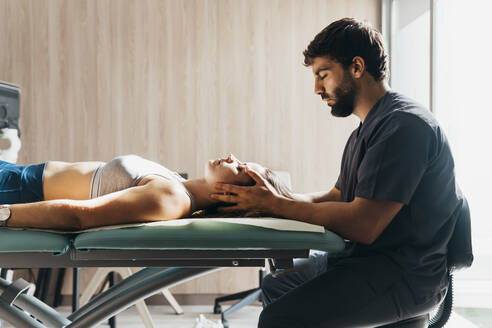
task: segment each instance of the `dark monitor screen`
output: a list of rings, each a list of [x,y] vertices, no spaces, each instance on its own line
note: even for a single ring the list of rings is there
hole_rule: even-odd
[[[19,137],[20,135],[19,123],[20,105],[20,88],[16,86],[0,81],[0,128],[8,128],[17,129]]]

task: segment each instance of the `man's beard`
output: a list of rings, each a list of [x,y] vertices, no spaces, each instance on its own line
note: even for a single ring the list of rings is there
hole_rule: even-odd
[[[358,92],[358,88],[351,78],[349,74],[345,71],[341,85],[335,89],[334,93],[335,95],[336,102],[331,108],[331,114],[336,117],[346,117],[352,114],[354,109],[354,103]]]

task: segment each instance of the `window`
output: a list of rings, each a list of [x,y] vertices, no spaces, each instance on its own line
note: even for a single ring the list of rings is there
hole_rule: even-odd
[[[395,91],[398,91],[415,100],[430,109],[430,75],[429,77],[430,65],[429,55],[430,49],[430,9],[429,0],[413,0],[411,1],[394,1],[392,31],[393,36],[392,45],[390,50],[391,56],[390,64],[391,86]]]
[[[490,207],[492,200],[492,106],[488,95],[492,93],[492,85],[489,81],[492,77],[492,65],[490,59],[492,51],[490,16],[492,12],[492,2],[480,0],[388,0],[383,2],[383,32],[390,46],[391,70],[391,85],[393,89],[409,96],[432,109],[448,137],[454,155],[457,180],[469,202],[471,210],[473,243],[475,260],[471,268],[455,274],[456,283],[457,305],[469,307],[492,307],[492,215]]]

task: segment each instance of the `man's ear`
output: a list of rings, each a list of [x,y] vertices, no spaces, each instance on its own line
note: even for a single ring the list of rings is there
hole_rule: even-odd
[[[365,71],[365,62],[363,58],[359,56],[355,56],[352,61],[352,69],[351,71],[354,78],[358,78],[362,77],[362,76]]]

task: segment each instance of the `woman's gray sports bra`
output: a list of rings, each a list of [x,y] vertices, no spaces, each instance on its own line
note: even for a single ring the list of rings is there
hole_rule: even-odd
[[[143,178],[149,175],[156,175],[161,176],[167,179],[174,180],[182,183],[186,180],[175,172],[170,170],[159,164],[136,155],[123,155],[115,158],[105,164],[103,164],[96,169],[93,175],[91,183],[90,195],[90,199],[110,193],[136,186]],[[191,201],[191,213],[195,212],[195,200],[192,194],[183,186]]]

